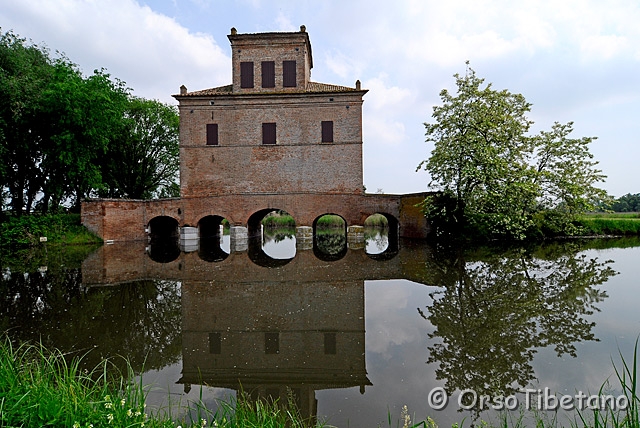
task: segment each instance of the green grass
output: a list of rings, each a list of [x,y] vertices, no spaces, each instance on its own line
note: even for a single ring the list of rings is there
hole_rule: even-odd
[[[584,215],[578,219],[577,224],[581,229],[584,235],[636,235],[640,234],[640,218],[635,214],[631,216],[614,212],[617,216],[601,214]]]
[[[337,215],[329,214],[324,215],[317,219],[316,224],[316,229],[330,229],[345,228],[345,222],[343,218]]]
[[[287,214],[279,214],[275,212],[264,217],[261,222],[263,226],[271,228],[295,228],[296,224],[294,219],[291,215]]]
[[[296,410],[292,400],[286,403],[274,403],[250,400],[246,394],[240,393],[238,399],[221,402],[215,413],[206,408],[201,400],[180,407],[183,420],[173,420],[170,410],[159,409],[153,412],[146,408],[145,399],[149,388],[131,380],[137,378],[128,364],[128,373],[119,373],[110,360],[106,360],[93,370],[84,372],[81,368],[82,357],[71,357],[60,352],[47,350],[41,345],[24,344],[15,345],[5,336],[0,342],[0,427],[39,427],[43,426],[83,428],[120,427],[194,427],[216,426],[226,428],[312,427],[321,425],[302,419]]]
[[[0,224],[0,245],[4,247],[27,247],[39,245],[41,237],[47,237],[47,243],[69,245],[98,243],[102,242],[99,238],[87,230],[80,222],[80,214],[58,214],[42,215],[32,214],[18,217],[10,216]]]

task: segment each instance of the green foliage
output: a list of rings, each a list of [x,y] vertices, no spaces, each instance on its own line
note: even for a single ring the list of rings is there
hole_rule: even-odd
[[[611,204],[609,208],[613,211],[618,212],[640,212],[640,193],[636,194],[631,194],[629,193],[618,198],[614,200]]]
[[[455,96],[444,90],[440,93],[442,105],[434,107],[433,115],[434,123],[426,123],[426,141],[435,143],[430,158],[419,164],[418,169],[423,168],[431,175],[431,186],[443,193],[426,199],[422,205],[426,215],[433,219],[435,227],[452,233],[485,238],[522,239],[543,234],[547,228],[540,228],[540,216],[534,217],[537,213],[550,211],[567,214],[553,216],[554,224],[547,229],[553,234],[565,234],[570,231],[573,215],[589,210],[608,196],[593,184],[605,180],[587,148],[594,138],[573,139],[568,137],[572,130],[572,123],[564,124],[555,123],[550,131],[534,136],[527,135],[532,122],[527,118],[531,105],[519,94],[495,90],[468,67],[465,76],[455,75],[458,90]]]
[[[177,180],[178,167],[178,116],[175,108],[159,102],[133,97],[124,83],[102,70],[97,70],[85,77],[78,67],[62,54],[52,57],[48,49],[29,42],[11,32],[0,33],[0,154],[4,161],[0,166],[0,187],[4,210],[5,198],[16,216],[36,210],[44,213],[71,206],[77,211],[83,198],[96,195],[133,198],[172,197],[180,195]]]
[[[171,418],[170,413],[162,409],[152,412],[146,409],[145,401],[149,388],[133,381],[135,374],[128,364],[124,372],[117,370],[111,360],[107,359],[89,371],[82,370],[82,357],[71,358],[57,350],[50,351],[41,345],[20,344],[16,346],[5,337],[0,344],[0,426],[63,426],[77,428],[94,427],[160,427],[173,428],[179,424]],[[286,403],[253,400],[242,392],[236,401],[221,402],[217,411],[209,411],[201,401],[188,403],[186,420],[182,421],[182,426],[196,428],[215,426],[226,428],[309,427],[323,425],[302,419],[292,398]]]
[[[85,227],[80,224],[80,215],[76,214],[51,214],[47,215],[33,215],[16,217],[11,215],[6,221],[0,223],[0,247],[23,247],[34,246],[40,244],[40,237],[46,237],[48,243],[59,244],[79,244],[100,243],[100,239],[88,231]]]
[[[154,196],[172,197],[179,196],[179,187],[177,183],[177,176],[179,168],[179,117],[176,108],[158,101],[133,97],[129,99],[119,131],[111,139],[103,165],[105,188],[100,192],[102,196],[138,199],[148,199]]]

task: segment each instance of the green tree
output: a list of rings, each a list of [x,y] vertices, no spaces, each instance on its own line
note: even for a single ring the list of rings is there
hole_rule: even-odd
[[[42,211],[57,207],[64,201],[71,201],[77,209],[82,199],[103,186],[98,159],[102,158],[112,135],[122,120],[128,94],[122,82],[112,79],[104,71],[97,71],[85,78],[77,66],[62,55],[52,59],[46,48],[30,43],[9,31],[0,36],[0,153],[5,161],[0,168],[0,187],[8,189],[11,207],[15,214],[29,213],[39,200],[39,206]]]
[[[0,151],[3,161],[0,165],[0,185],[8,190],[12,210],[19,215],[26,209],[30,210],[29,201],[34,199],[39,187],[39,164],[42,158],[42,147],[40,138],[33,126],[39,122],[41,97],[52,74],[53,67],[46,49],[30,44],[10,31],[0,35]]]
[[[120,130],[110,142],[103,166],[103,172],[106,188],[101,192],[103,196],[142,199],[154,197],[179,196],[179,189],[177,182],[179,167],[179,117],[175,107],[153,100],[133,97],[129,99]]]
[[[123,117],[129,95],[124,83],[111,77],[102,70],[97,70],[90,76],[84,78],[76,66],[67,61],[59,60],[55,68],[55,77],[50,83],[44,95],[43,105],[44,127],[41,134],[44,141],[42,169],[47,178],[41,187],[44,194],[42,205],[44,212],[50,206],[57,207],[65,197],[71,199],[75,207],[79,209],[81,200],[91,195],[93,190],[102,188],[103,184],[100,163],[108,149],[112,136],[122,125]]]
[[[483,81],[468,65],[465,76],[455,74],[457,93],[453,95],[445,89],[440,94],[442,105],[434,107],[433,114],[434,123],[426,123],[426,141],[434,143],[434,148],[429,158],[419,164],[418,169],[423,168],[431,175],[430,186],[442,193],[426,199],[423,207],[436,226],[441,225],[450,230],[474,232],[486,237],[513,238],[521,239],[531,235],[536,228],[536,222],[543,222],[547,213],[562,213],[560,229],[566,229],[570,224],[571,216],[592,208],[607,194],[593,185],[604,179],[587,147],[593,138],[572,139],[568,137],[572,130],[572,124],[554,124],[551,131],[531,137],[528,132],[533,122],[526,117],[532,107],[522,95],[503,90],[499,91]]]

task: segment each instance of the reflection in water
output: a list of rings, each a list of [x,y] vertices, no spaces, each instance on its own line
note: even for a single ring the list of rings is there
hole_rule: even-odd
[[[435,279],[440,289],[430,294],[434,304],[418,312],[436,329],[428,336],[434,341],[428,346],[430,363],[437,363],[436,378],[444,381],[447,392],[451,395],[455,390],[472,389],[477,393],[494,397],[511,395],[528,385],[537,378],[530,363],[537,349],[552,346],[559,358],[566,354],[576,357],[576,343],[596,339],[593,333],[594,323],[586,319],[608,295],[597,287],[616,274],[609,264],[577,253],[575,248],[546,259],[520,248],[499,253],[467,254],[461,251],[446,256],[440,255],[433,260]]]
[[[430,388],[443,383],[449,393],[470,387],[480,394],[508,393],[533,382],[539,375],[532,361],[536,353],[548,346],[559,355],[579,355],[577,343],[597,340],[591,316],[608,295],[598,287],[615,275],[609,263],[585,255],[577,243],[526,249],[436,252],[424,244],[387,239],[387,248],[379,253],[395,255],[374,259],[361,250],[348,249],[344,234],[317,234],[313,251],[298,250],[293,257],[266,268],[255,259],[266,252],[250,241],[248,253],[233,253],[213,264],[199,253],[181,253],[171,261],[159,262],[154,259],[155,249],[130,244],[102,246],[80,265],[49,263],[48,269],[5,267],[0,282],[0,326],[16,340],[38,340],[67,352],[82,352],[95,346],[85,359],[87,366],[96,364],[104,357],[118,355],[128,357],[136,371],[162,368],[176,363],[181,367],[157,382],[162,386],[177,384],[186,392],[196,385],[246,391],[252,399],[293,397],[303,415],[313,420],[320,406],[316,397],[328,397],[321,413],[334,425],[375,426],[385,421],[387,407],[420,402],[418,418],[432,414],[424,399]],[[380,307],[407,306],[411,328],[392,315],[365,304],[365,281],[400,279],[425,292],[418,299],[405,295],[400,282],[382,281],[378,293],[367,294],[367,299]],[[414,366],[413,379],[399,377],[393,367]],[[370,334],[377,334],[385,343],[366,346]],[[384,319],[371,321],[373,314],[384,314]],[[400,353],[401,345],[412,351]],[[368,319],[365,334],[365,305]],[[285,236],[279,243],[292,241]]]
[[[296,247],[295,228],[291,227],[287,228],[265,227],[264,226],[263,231],[262,250],[270,257],[276,259],[290,259],[296,256]]]
[[[317,258],[326,261],[334,261],[342,259],[347,254],[347,240],[344,230],[337,229],[321,229],[317,228],[315,232],[313,251]]]
[[[387,250],[389,246],[388,230],[381,229],[376,227],[365,227],[365,252],[368,254],[380,254]]]

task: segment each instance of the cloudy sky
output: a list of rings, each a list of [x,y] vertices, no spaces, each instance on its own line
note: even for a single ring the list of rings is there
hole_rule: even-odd
[[[385,1],[375,0],[323,1],[209,0],[0,0],[0,27],[65,54],[87,74],[100,67],[127,83],[136,95],[176,104],[171,97],[183,83],[192,91],[231,83],[230,48],[226,36],[234,26],[239,32],[296,31],[305,24],[312,43],[314,59],[313,81],[352,86],[358,78],[369,92],[364,103],[364,181],[369,192],[402,193],[426,190],[429,176],[414,171],[418,163],[429,155],[432,148],[424,142],[424,122],[431,120],[432,107],[440,102],[439,93],[443,88],[455,89],[453,74],[464,73],[467,59],[478,75],[498,88],[523,94],[533,106],[530,118],[535,122],[534,131],[549,129],[554,122],[575,122],[573,137],[598,136],[591,149],[608,179],[602,186],[615,196],[640,192],[640,5],[637,0],[437,0]]]

